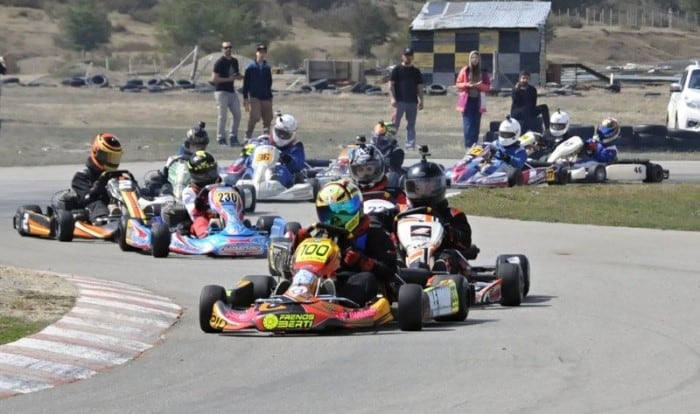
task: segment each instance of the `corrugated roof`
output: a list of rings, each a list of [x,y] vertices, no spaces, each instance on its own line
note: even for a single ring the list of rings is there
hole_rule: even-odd
[[[551,2],[535,1],[485,1],[483,2],[427,2],[423,7],[420,13],[411,24],[411,30],[426,30],[472,28],[536,28],[544,25],[551,9]]]

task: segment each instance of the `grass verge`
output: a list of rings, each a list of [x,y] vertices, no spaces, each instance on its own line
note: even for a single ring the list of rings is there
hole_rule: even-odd
[[[13,342],[23,337],[31,335],[40,331],[47,325],[47,322],[39,321],[29,321],[21,317],[0,317],[0,345]]]
[[[489,189],[485,188],[469,189],[451,199],[453,205],[460,208],[469,215],[547,222],[632,227],[671,230],[700,231],[700,203],[697,198],[700,193],[700,184],[586,184],[580,185],[521,187]]]

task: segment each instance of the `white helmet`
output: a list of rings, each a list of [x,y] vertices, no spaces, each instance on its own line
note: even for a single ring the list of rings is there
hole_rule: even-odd
[[[350,163],[351,176],[362,189],[370,188],[378,184],[385,177],[385,165],[384,158],[380,150],[372,144],[367,145],[363,145],[353,151],[351,156]]]
[[[559,109],[551,115],[550,120],[550,126],[549,130],[552,136],[556,137],[560,137],[564,135],[568,131],[570,123],[570,118],[567,112],[564,112]]]
[[[296,132],[298,128],[298,122],[294,116],[287,114],[278,114],[274,122],[272,136],[274,144],[279,147],[284,147],[293,142],[296,138]]]
[[[521,127],[519,123],[516,119],[507,116],[505,120],[501,122],[498,132],[498,139],[501,145],[505,147],[512,145],[518,142],[519,137],[521,132]]]

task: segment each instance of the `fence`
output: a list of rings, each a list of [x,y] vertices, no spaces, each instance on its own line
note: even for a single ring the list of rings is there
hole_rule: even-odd
[[[671,9],[665,10],[646,7],[630,7],[625,9],[601,8],[588,7],[581,9],[566,9],[553,11],[552,16],[554,24],[567,25],[578,28],[584,25],[594,25],[623,26],[636,28],[649,27],[667,28],[696,31],[699,23],[698,13],[685,13]]]

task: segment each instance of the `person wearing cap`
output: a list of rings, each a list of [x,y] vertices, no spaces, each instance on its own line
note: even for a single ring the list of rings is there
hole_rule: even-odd
[[[267,55],[267,47],[261,43],[256,49],[255,60],[248,65],[244,73],[243,88],[244,106],[249,115],[245,136],[247,140],[252,138],[255,127],[262,117],[263,130],[263,134],[269,134],[271,122],[273,117],[272,71],[265,59]]]
[[[0,75],[5,75],[7,72],[7,67],[3,56],[0,56]],[[0,97],[2,94],[2,78],[0,77]],[[0,128],[2,120],[0,117]]]
[[[407,48],[403,51],[401,64],[394,67],[391,74],[390,81],[390,101],[393,109],[392,120],[398,132],[401,120],[405,114],[407,124],[406,129],[406,149],[416,149],[416,134],[415,127],[418,111],[423,109],[423,93],[424,83],[421,71],[413,65],[413,57],[414,53],[411,48]]]
[[[225,40],[222,44],[223,55],[215,62],[211,78],[211,82],[215,85],[215,98],[218,110],[217,127],[217,140],[220,145],[226,145],[226,136],[227,113],[231,112],[233,119],[228,139],[231,146],[240,146],[238,139],[238,131],[242,117],[240,103],[234,87],[234,81],[244,79],[240,73],[238,60],[232,56],[232,43]]]
[[[455,87],[460,92],[456,106],[456,110],[462,114],[464,141],[465,150],[469,148],[478,141],[480,128],[481,114],[486,112],[486,103],[485,95],[490,89],[490,77],[487,71],[482,70],[480,54],[476,50],[469,53],[469,62],[460,71],[457,77]]]

